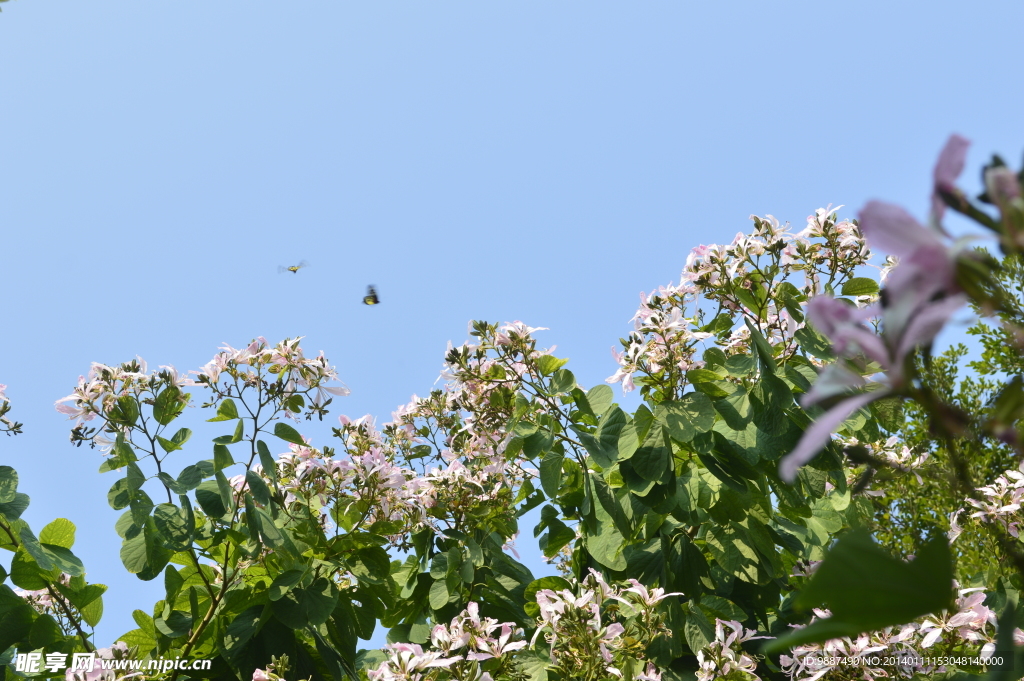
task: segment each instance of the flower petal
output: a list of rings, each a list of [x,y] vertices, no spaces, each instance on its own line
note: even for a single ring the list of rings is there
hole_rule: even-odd
[[[960,135],[952,134],[941,152],[934,168],[934,183],[937,188],[950,189],[964,169],[966,156],[970,141]]]
[[[795,479],[797,470],[809,461],[826,446],[834,430],[854,412],[861,407],[888,394],[887,390],[855,395],[841,402],[823,415],[808,428],[795,449],[780,461],[780,477],[787,482],[791,482]]]
[[[902,258],[911,256],[920,249],[942,245],[938,234],[922,225],[901,206],[877,201],[869,201],[859,213],[859,227],[873,249],[878,249]]]

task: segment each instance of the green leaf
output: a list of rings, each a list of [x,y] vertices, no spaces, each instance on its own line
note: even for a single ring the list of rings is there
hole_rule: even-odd
[[[597,445],[597,453],[590,452],[602,468],[607,468],[613,465],[618,455],[618,444],[620,433],[627,424],[627,419],[625,414],[619,407],[615,406],[606,411],[599,421],[598,427],[593,436]]]
[[[642,497],[647,495],[656,484],[656,480],[650,480],[641,476],[635,469],[633,459],[620,462],[618,468],[624,487],[634,495]],[[641,465],[651,465],[651,461],[645,456],[641,458]],[[657,463],[653,463],[654,469],[657,469]]]
[[[875,295],[879,293],[879,286],[877,282],[871,278],[861,277],[856,277],[850,279],[843,284],[841,291],[841,295],[846,296],[858,296]]]
[[[541,536],[539,542],[539,547],[547,558],[552,558],[565,546],[576,539],[576,532],[556,517],[547,521],[547,533]]]
[[[702,356],[706,366],[710,368],[719,367],[724,367],[728,359],[724,352],[720,348],[712,346],[704,351]]]
[[[576,385],[576,381],[574,375],[569,370],[559,369],[552,375],[550,386],[550,394],[554,395],[558,394],[567,393],[573,389]]]
[[[390,572],[390,559],[383,548],[374,546],[361,549],[355,552],[350,561],[350,569],[353,575],[359,579],[374,584],[381,584],[385,582]],[[441,574],[442,578],[447,572],[447,566],[445,572]]]
[[[738,431],[744,430],[750,422],[752,417],[750,400],[745,389],[740,388],[730,396],[714,400],[713,405],[715,409],[731,429]]]
[[[596,503],[593,508],[596,519],[596,530],[591,534],[587,534],[585,540],[587,550],[595,560],[611,570],[626,570],[627,562],[622,550],[626,543],[622,534],[616,527],[614,522],[601,503]]]
[[[745,530],[734,522],[727,524],[713,524],[706,537],[706,545],[717,564],[727,572],[750,584],[764,584],[772,578],[772,572],[765,568],[750,538]]]
[[[641,404],[634,413],[632,424],[635,428],[638,440],[642,442],[648,435],[650,428],[654,421],[654,415],[646,405]]]
[[[34,620],[38,616],[29,604],[21,603],[0,614],[0,646],[4,646],[5,651],[15,644],[23,640],[30,629]]]
[[[29,631],[28,640],[28,647],[35,648],[50,648],[59,641],[63,642],[63,632],[53,617],[42,613],[33,623]]]
[[[792,392],[783,380],[772,374],[764,374],[754,386],[749,395],[754,422],[760,430],[773,435],[779,435],[789,429],[789,420],[785,412],[793,405]]]
[[[81,560],[68,549],[63,547],[45,543],[40,545],[50,560],[59,571],[72,576],[80,576],[85,574],[84,566]]]
[[[729,356],[725,362],[724,367],[732,376],[744,378],[749,376],[754,370],[756,366],[756,361],[754,357],[747,355],[738,354]]]
[[[217,416],[208,420],[208,422],[215,422],[229,420],[233,420],[238,418],[238,414],[236,406],[234,402],[231,398],[224,398],[218,406],[217,412]]]
[[[898,397],[889,397],[871,402],[870,407],[872,412],[878,420],[881,426],[892,433],[898,430],[903,426],[905,419],[902,398]]]
[[[282,597],[293,587],[300,582],[305,573],[303,570],[294,569],[284,572],[276,577],[271,584],[269,591],[270,600],[274,601],[278,600]]]
[[[161,425],[167,425],[180,415],[184,408],[184,399],[180,390],[176,385],[171,384],[166,386],[157,396],[154,401],[153,412],[154,419]]]
[[[119,469],[125,467],[130,463],[138,460],[132,447],[125,442],[123,434],[119,433],[116,438],[115,444],[112,449],[112,456],[99,468],[100,472]]]
[[[699,594],[706,589],[713,588],[713,584],[710,578],[709,565],[704,555],[684,532],[675,536],[668,559],[667,571],[669,579],[668,588],[672,591],[695,595]]]
[[[123,563],[128,571],[138,575],[140,579],[149,581],[160,575],[172,555],[170,551],[164,547],[161,537],[154,520],[151,516],[147,520],[142,532],[123,542],[120,554]]]
[[[334,584],[326,578],[320,577],[305,587],[294,587],[285,593],[277,600],[271,602],[271,609],[275,617],[289,627],[296,629],[303,629],[308,625],[317,626],[327,621],[337,604],[339,593]]]
[[[832,345],[831,341],[810,327],[805,326],[795,332],[794,337],[804,351],[817,358],[828,361],[834,360],[836,356],[832,349]]]
[[[141,490],[136,490],[132,495],[130,503],[131,514],[136,525],[142,526],[145,522],[152,510],[154,505],[151,499],[145,491]]]
[[[537,358],[536,363],[541,374],[546,376],[550,375],[570,361],[568,358],[559,358],[549,355],[545,355]]]
[[[233,511],[236,503],[236,492],[222,471],[216,471],[213,476],[220,494],[221,501],[225,508],[229,512]]]
[[[744,493],[748,491],[746,484],[742,478],[735,475],[730,471],[714,456],[709,453],[698,452],[697,456],[700,461],[713,476],[726,485],[740,493]]]
[[[16,493],[13,501],[4,503],[0,503],[0,512],[7,520],[12,522],[18,520],[22,514],[28,507],[30,503],[30,497],[22,493]],[[2,545],[2,539],[0,539],[0,545]]]
[[[245,653],[249,642],[261,628],[265,621],[265,611],[269,611],[269,606],[256,605],[236,616],[227,627],[222,643],[224,650],[224,655],[230,664],[237,666]],[[304,628],[303,624],[296,628]]]
[[[228,467],[235,463],[229,449],[226,445],[216,444],[214,446],[214,468],[218,471]]]
[[[39,536],[39,541],[43,544],[49,544],[58,546],[66,549],[70,549],[74,543],[76,527],[69,519],[59,518],[51,522],[42,529]]]
[[[181,611],[173,610],[166,618],[162,617],[154,617],[154,625],[159,632],[172,639],[179,638],[186,636],[192,628],[193,621],[192,617]]]
[[[600,384],[588,390],[586,394],[587,400],[595,416],[600,417],[606,412],[613,402],[614,397],[612,389],[608,385]]]
[[[43,569],[23,546],[17,550],[11,561],[10,580],[19,588],[27,590],[38,590],[46,588],[49,582],[49,575],[51,568]]]
[[[156,475],[166,487],[172,492],[176,494],[183,494],[188,491],[166,472],[162,471]]]
[[[189,465],[182,470],[179,474],[177,480],[178,485],[186,491],[196,488],[202,482],[203,476],[202,470],[197,465]],[[176,492],[181,495],[184,492]]]
[[[106,591],[106,586],[97,584],[95,585],[90,585],[85,589],[100,589],[99,593],[93,598],[89,599],[84,605],[79,606],[79,611],[85,621],[90,627],[94,627],[98,624],[102,617],[103,611],[103,606],[102,593]]]
[[[691,602],[686,609],[686,617],[683,634],[688,646],[695,652],[699,651],[710,643],[715,637],[715,628],[700,609]]]
[[[131,395],[123,395],[116,400],[113,407],[107,410],[107,418],[114,423],[121,425],[134,426],[140,415],[138,404],[135,397]]]
[[[686,379],[691,383],[711,382],[723,380],[725,377],[711,370],[707,369],[692,369],[687,371],[686,372]]]
[[[168,453],[181,449],[180,445],[160,436],[157,436],[157,441],[163,450]]]
[[[293,544],[287,531],[281,528],[265,510],[257,508],[255,510],[259,520],[259,532],[262,539],[265,544],[272,549],[277,550],[284,550],[290,554],[297,554],[294,544]]]
[[[630,461],[631,468],[643,479],[654,482],[661,480],[671,472],[672,453],[667,428],[659,426],[654,428],[643,445],[637,449]],[[626,473],[624,468],[620,467],[625,480]]]
[[[750,333],[750,337],[756,350],[764,374],[774,374],[776,371],[776,366],[771,347],[757,327],[752,324],[748,317],[744,321]]]
[[[680,443],[689,443],[696,434],[709,431],[714,423],[715,411],[711,401],[707,395],[698,392],[685,394],[679,401],[666,401],[659,404],[655,410],[655,420],[667,426],[669,436],[674,440]]]
[[[293,428],[289,425],[282,422],[275,423],[274,435],[283,440],[290,443],[304,446],[306,444],[301,435]]]
[[[228,512],[222,500],[219,487],[217,482],[213,480],[203,481],[196,489],[195,494],[196,499],[205,514],[213,518],[221,518]]]
[[[617,446],[618,460],[626,460],[631,458],[639,446],[639,439],[637,430],[633,423],[628,423],[620,430]]]
[[[189,428],[181,428],[172,436],[171,441],[180,447],[186,443],[190,439],[192,432]]]
[[[433,582],[429,591],[429,605],[435,610],[439,610],[447,604],[449,597],[449,593],[446,581],[442,579]]]
[[[165,602],[173,604],[176,600],[184,581],[177,569],[171,565],[167,565],[164,571]]]
[[[234,444],[242,440],[244,435],[244,420],[240,420],[236,426],[234,433],[231,435],[220,436],[213,439],[214,444],[218,444],[227,445]]]
[[[270,452],[268,447],[264,441],[260,440],[257,443],[257,449],[264,475],[267,475],[272,481],[277,482],[277,470],[276,463]]]
[[[248,470],[245,475],[245,479],[256,502],[263,506],[268,506],[270,503],[270,491],[263,479],[252,470]]]
[[[156,527],[160,533],[175,550],[185,550],[191,543],[195,527],[190,526],[187,515],[183,510],[170,503],[162,503],[156,507],[153,516]]]
[[[146,480],[146,476],[135,462],[129,462],[126,464],[127,470],[126,480],[129,489],[134,492],[140,489]]]
[[[591,472],[591,480],[598,500],[620,533],[625,537],[631,536],[632,529],[621,504],[615,493],[598,474]],[[632,502],[627,498],[624,503],[628,505]],[[628,490],[623,490],[623,493],[628,493]]]
[[[939,532],[923,546],[914,560],[908,563],[895,559],[873,542],[867,530],[855,530],[841,537],[825,558],[803,591],[794,602],[794,607],[805,610],[823,605],[831,610],[832,616],[790,633],[766,645],[763,651],[771,653],[782,652],[794,646],[845,636],[856,636],[863,632],[909,622],[922,615],[952,608],[952,561],[947,538]]]
[[[356,634],[354,629],[345,628],[345,640],[339,645],[337,639],[332,642],[327,641],[319,631],[312,629],[316,649],[332,677],[336,679],[358,679],[359,675],[354,665],[354,654]]]
[[[15,500],[18,483],[18,475],[15,469],[9,466],[0,466],[0,503],[9,503]]]
[[[20,529],[19,536],[23,548],[32,557],[42,570],[50,570],[54,568],[54,564],[47,552],[43,548],[41,544],[27,526]]]
[[[542,459],[539,469],[539,474],[542,487],[549,498],[555,498],[558,494],[562,479],[562,470],[564,458],[564,453],[553,450],[546,453]]]
[[[243,496],[245,510],[244,521],[249,531],[249,538],[250,542],[256,543],[258,549],[258,544],[262,533],[261,518],[256,509],[254,501],[251,494],[247,492]]]

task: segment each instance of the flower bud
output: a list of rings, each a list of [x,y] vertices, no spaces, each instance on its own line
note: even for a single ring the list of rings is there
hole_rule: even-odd
[[[1017,177],[1010,169],[1004,166],[997,166],[986,169],[984,178],[988,195],[996,204],[1002,206],[1021,197],[1021,187]]]

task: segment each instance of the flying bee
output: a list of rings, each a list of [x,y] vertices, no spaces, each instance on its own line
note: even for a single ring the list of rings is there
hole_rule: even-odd
[[[367,289],[367,293],[363,299],[363,303],[367,305],[376,305],[380,303],[378,295],[373,285],[369,285]]]
[[[278,266],[278,272],[281,273],[287,272],[296,273],[301,269],[309,266],[308,261],[302,259],[298,264],[290,266]]]

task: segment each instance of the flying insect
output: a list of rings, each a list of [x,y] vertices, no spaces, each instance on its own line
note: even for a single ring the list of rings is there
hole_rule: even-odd
[[[281,273],[287,272],[296,273],[301,269],[309,266],[308,261],[302,259],[298,264],[290,266],[278,266],[278,272]]]
[[[367,305],[376,305],[380,303],[378,295],[373,285],[369,285],[367,289],[367,293],[363,299],[363,303]]]

